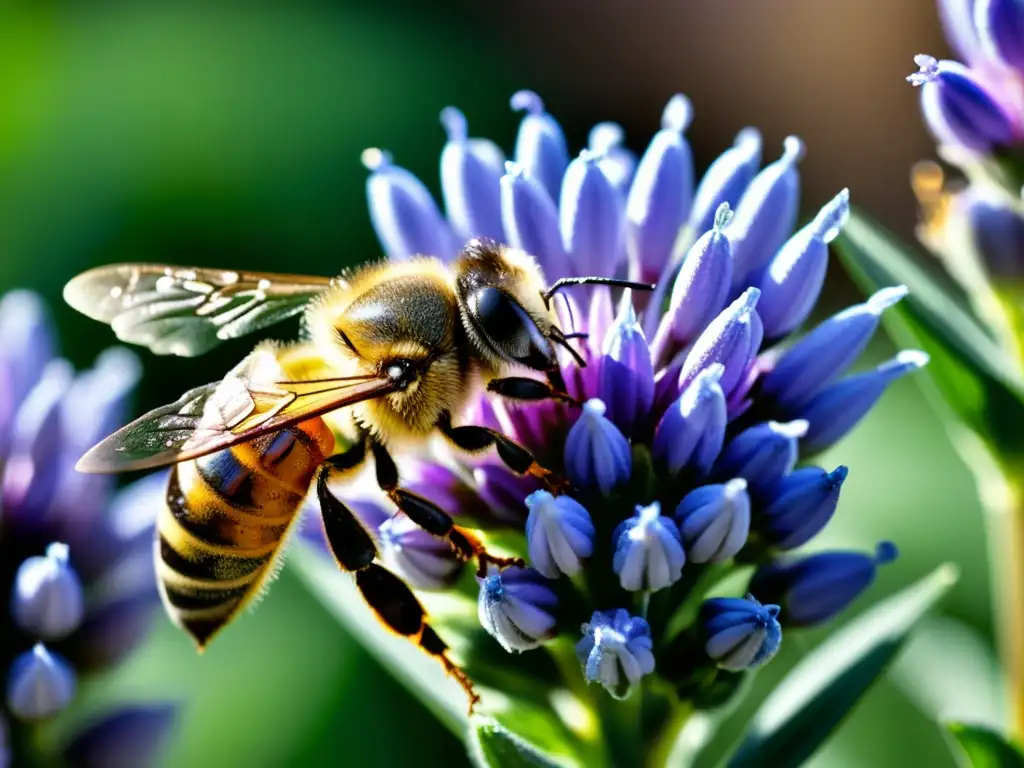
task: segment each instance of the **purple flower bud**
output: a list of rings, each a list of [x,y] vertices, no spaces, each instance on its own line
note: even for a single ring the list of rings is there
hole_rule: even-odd
[[[568,252],[572,275],[613,275],[623,252],[623,203],[621,197],[598,164],[599,156],[585,149],[569,165],[566,171],[560,197],[560,227],[564,248]]]
[[[614,547],[613,570],[619,577],[621,586],[628,591],[656,591],[671,585],[680,579],[685,559],[685,554],[678,528],[671,518],[662,516],[659,503],[654,502],[646,507],[638,506],[634,515],[618,525],[613,534]]]
[[[623,699],[627,697],[642,677],[654,672],[655,660],[650,627],[643,618],[630,616],[624,608],[608,611],[595,611],[589,622],[582,625],[583,638],[576,644],[576,655],[583,667],[583,672],[588,683],[600,683],[615,699]]]
[[[761,298],[758,304],[758,313],[762,320],[767,338],[778,339],[788,334],[804,322],[816,304],[824,283],[828,262],[828,245],[839,233],[849,215],[849,191],[845,188],[821,210],[816,218],[787,241],[772,259],[759,282]]]
[[[785,352],[772,369],[762,380],[761,395],[773,402],[785,415],[790,415],[822,388],[842,375],[861,354],[878,326],[881,313],[901,300],[908,293],[905,286],[897,286],[879,290],[864,303],[845,309],[820,324]]]
[[[733,215],[727,203],[722,203],[717,212],[713,228],[701,236],[688,251],[674,281],[668,309],[661,321],[651,350],[656,360],[666,360],[697,337],[725,307],[732,282],[732,246],[724,231]]]
[[[787,239],[795,226],[799,207],[800,180],[797,165],[804,154],[804,145],[796,136],[789,136],[784,143],[784,152],[780,159],[766,166],[753,180],[736,206],[735,215],[727,230],[733,246],[733,286],[744,286],[746,277],[763,267]]]
[[[84,672],[115,666],[137,647],[149,631],[157,601],[157,594],[153,583],[147,581],[139,586],[137,591],[87,607],[84,619],[74,636],[74,643],[67,651],[76,668]]]
[[[731,208],[737,204],[757,173],[761,158],[761,136],[755,128],[744,128],[736,137],[733,146],[724,152],[708,167],[697,188],[690,217],[690,225],[694,233],[703,233],[711,229],[717,216],[717,212],[722,204],[726,204]]]
[[[479,620],[484,629],[508,652],[520,652],[537,648],[555,632],[555,619],[553,612],[558,601],[543,576],[533,569],[512,567],[500,572],[492,572],[483,579],[478,579],[480,586],[478,605]]]
[[[418,254],[434,256],[446,260],[452,258],[457,250],[455,238],[427,188],[410,172],[392,164],[390,155],[378,149],[368,149],[362,153],[362,162],[371,172],[365,185],[371,222],[386,255],[391,259],[402,260]]]
[[[782,478],[767,492],[763,508],[758,514],[754,525],[768,541],[780,550],[789,550],[801,546],[820,532],[831,519],[838,503],[841,489],[848,473],[847,467],[839,466],[830,473],[819,467],[808,467],[797,469]]]
[[[1018,0],[975,0],[973,18],[981,48],[993,58],[1024,72],[1024,5]]]
[[[782,606],[782,617],[787,626],[800,627],[814,626],[830,619],[846,608],[874,582],[878,566],[890,563],[899,555],[896,547],[891,542],[880,542],[874,555],[849,551],[828,551],[789,561],[763,566],[755,572],[749,587],[763,598],[777,602]]]
[[[739,477],[746,479],[752,492],[757,495],[767,491],[782,477],[792,471],[798,457],[798,442],[807,433],[808,425],[806,421],[799,420],[786,423],[770,421],[752,426],[740,433],[728,443],[714,468],[714,475],[725,479]]]
[[[687,354],[679,378],[679,389],[684,391],[695,378],[699,372],[715,363],[725,366],[720,385],[727,398],[743,378],[749,365],[757,355],[762,339],[762,326],[754,310],[760,296],[760,291],[752,286],[721,312],[707,327],[697,339]]]
[[[43,640],[55,640],[63,638],[75,630],[81,622],[84,611],[84,595],[81,581],[69,562],[68,547],[64,544],[54,543],[49,545],[44,556],[31,557],[22,562],[16,573],[11,608],[15,621],[21,629]]]
[[[584,404],[581,415],[570,430],[565,442],[564,461],[569,479],[577,486],[587,489],[599,489],[603,495],[609,495],[613,489],[628,480],[632,469],[632,457],[628,440],[616,426],[604,416],[606,408],[600,399],[591,399]]]
[[[439,590],[449,586],[458,578],[461,565],[447,541],[433,536],[410,520],[406,515],[398,513],[382,522],[377,529],[377,537],[382,564],[402,577],[411,587],[426,590]]]
[[[834,444],[848,433],[871,409],[888,386],[894,381],[925,366],[928,362],[928,356],[924,352],[913,350],[904,350],[872,371],[854,375],[840,381],[826,388],[798,409],[797,415],[810,424],[802,448],[808,455],[822,451]]]
[[[518,134],[515,147],[516,163],[523,168],[529,177],[536,180],[546,191],[552,200],[557,200],[562,186],[562,179],[569,162],[569,155],[565,136],[559,123],[545,111],[543,102],[535,92],[521,89],[512,96],[511,105],[514,110],[525,112]]]
[[[680,397],[670,405],[657,427],[652,447],[653,458],[673,476],[688,467],[701,476],[708,472],[721,451],[724,442],[727,420],[725,396],[719,384],[724,371],[722,365],[717,363],[701,371]]]
[[[973,19],[976,0],[938,0],[937,5],[945,36],[952,49],[958,54],[957,58],[961,59],[972,65],[985,60],[985,53],[982,49],[977,30]]]
[[[625,198],[632,183],[638,162],[636,154],[624,146],[624,131],[619,124],[612,122],[597,123],[591,130],[588,139],[588,149],[600,156],[598,164],[615,189]]]
[[[29,651],[23,652],[14,659],[7,679],[6,700],[8,710],[19,720],[30,722],[49,718],[57,714],[68,706],[74,696],[76,685],[75,672],[62,658],[50,652],[43,644],[38,643]]]
[[[971,189],[968,193],[967,218],[974,248],[987,274],[996,282],[1024,281],[1024,218],[1018,201],[1011,201],[1004,197],[975,195]]]
[[[442,192],[449,221],[456,236],[464,242],[476,237],[484,237],[499,241],[505,240],[502,222],[500,180],[504,172],[505,159],[499,148],[489,140],[468,138],[466,117],[455,107],[447,107],[441,113],[441,121],[446,131],[448,140],[441,154],[440,164]]]
[[[32,292],[19,290],[6,293],[0,300],[0,461],[7,456],[12,422],[19,407],[39,378],[45,366],[54,356],[53,332],[49,315],[41,298]]]
[[[176,706],[167,703],[130,705],[88,723],[63,750],[63,757],[66,764],[75,768],[136,768],[155,764],[176,716]]]
[[[771,660],[781,646],[782,632],[778,619],[780,607],[773,604],[763,605],[751,595],[744,598],[715,598],[707,600],[701,605],[700,620],[707,637],[705,652],[720,668],[736,672],[760,666]]]
[[[472,471],[477,493],[485,507],[489,509],[494,517],[500,521],[522,524],[526,513],[524,499],[540,487],[540,481],[532,476],[524,476],[513,473],[501,461],[482,461],[474,466]]]
[[[906,78],[912,85],[921,87],[921,104],[926,123],[940,142],[962,146],[968,149],[985,152],[994,146],[1006,146],[1013,142],[1015,131],[1010,117],[996,98],[972,71],[957,62],[949,60],[939,61],[928,55],[917,55],[914,60],[921,70]]]
[[[626,245],[631,279],[649,282],[657,280],[668,262],[677,238],[689,213],[693,194],[693,154],[684,134],[692,118],[692,105],[684,96],[678,94],[669,101],[662,118],[662,129],[654,136],[637,169],[626,201]]]
[[[718,563],[727,561],[738,553],[747,541],[750,527],[751,510],[746,480],[736,478],[723,484],[708,485],[697,488],[686,495],[677,507],[675,514],[688,558],[693,563]]]
[[[599,395],[607,407],[607,417],[629,437],[646,426],[654,396],[654,372],[649,349],[643,332],[637,320],[632,303],[625,303],[624,311],[608,331],[600,364],[600,378]]]
[[[583,561],[593,553],[595,530],[589,514],[583,506],[573,499],[564,495],[556,497],[543,489],[530,494],[525,501],[529,514],[526,524],[526,534],[531,565],[548,579],[556,579],[562,574],[574,576],[580,572]]]
[[[510,162],[506,166],[506,174],[500,179],[502,219],[509,245],[521,249],[535,257],[545,271],[557,274],[565,263],[566,255],[562,244],[556,207],[551,197],[539,182],[524,173],[522,167]]]

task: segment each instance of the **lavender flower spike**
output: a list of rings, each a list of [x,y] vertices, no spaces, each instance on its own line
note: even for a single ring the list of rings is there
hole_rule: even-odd
[[[922,111],[929,128],[940,142],[961,146],[971,150],[983,152],[995,146],[1005,146],[1012,142],[1015,132],[1011,119],[996,98],[971,71],[957,62],[948,60],[939,61],[932,57],[923,54],[915,57],[914,61],[920,67],[919,71],[907,77],[908,82],[921,88]]]
[[[578,275],[609,275],[614,273],[623,252],[623,204],[621,197],[599,165],[600,155],[584,149],[578,157],[570,162],[562,183],[560,199],[560,228],[564,247],[569,256],[572,274]]]
[[[17,656],[12,664],[7,681],[6,696],[7,709],[20,720],[30,722],[49,718],[66,708],[73,698],[76,687],[75,673],[65,660],[53,654],[40,642],[31,649]]]
[[[743,285],[747,277],[765,265],[791,233],[796,223],[799,205],[799,177],[797,165],[804,155],[804,145],[798,137],[790,136],[784,142],[784,152],[780,159],[765,167],[753,180],[736,207],[735,216],[727,231],[733,243],[734,265],[733,276],[734,286]]]
[[[801,420],[784,423],[771,421],[753,426],[741,432],[729,442],[714,468],[714,475],[726,479],[741,477],[745,478],[756,495],[766,491],[777,481],[792,470],[798,458],[798,441],[807,433],[808,422]]]
[[[500,149],[488,139],[469,139],[467,121],[462,112],[452,106],[441,111],[441,121],[449,137],[440,158],[441,185],[448,218],[457,237],[464,242],[476,237],[484,237],[500,241],[505,241],[502,220],[499,183],[504,171],[504,157]]]
[[[507,652],[521,652],[536,648],[554,632],[555,618],[552,612],[556,606],[557,598],[537,571],[527,568],[510,568],[501,572],[493,571],[480,581],[478,612],[481,625]]]
[[[732,245],[725,231],[733,215],[728,203],[723,202],[716,212],[713,228],[701,236],[688,251],[673,284],[669,306],[659,325],[652,347],[652,357],[659,362],[669,359],[676,351],[685,347],[725,308],[732,282]]]
[[[974,8],[974,21],[982,49],[992,57],[1024,73],[1024,6],[1017,0],[976,0]]]
[[[537,181],[553,201],[558,199],[564,174],[569,162],[569,154],[566,139],[560,125],[554,117],[545,111],[544,103],[537,94],[526,89],[514,93],[510,101],[512,108],[525,113],[519,128],[515,146],[515,160],[529,177]]]
[[[720,668],[732,671],[739,671],[759,666],[771,660],[781,646],[782,634],[781,627],[777,619],[780,609],[778,605],[763,605],[751,595],[744,598],[714,598],[705,601],[701,607],[700,618],[707,637],[705,648],[708,655]]]
[[[408,171],[392,164],[390,154],[377,149],[366,149],[362,155],[362,162],[371,173],[366,182],[366,191],[371,222],[385,253],[391,259],[402,260],[418,254],[430,255],[445,259],[453,257],[457,249],[451,231],[431,195],[421,181]]]
[[[707,474],[721,451],[724,442],[727,423],[727,413],[725,396],[719,383],[725,369],[720,363],[716,363],[701,371],[680,397],[669,407],[657,427],[652,448],[652,455],[656,462],[674,476],[686,468],[691,468],[699,477]]]
[[[781,479],[765,494],[764,507],[759,513],[756,525],[759,532],[779,550],[788,550],[796,548],[806,543],[820,532],[831,519],[838,504],[840,492],[848,473],[847,467],[841,465],[829,473],[819,467],[806,467],[795,470]]]
[[[575,500],[565,495],[555,497],[547,491],[539,490],[530,494],[525,501],[529,514],[526,524],[526,533],[531,565],[546,578],[555,579],[560,575],[575,576],[580,572],[584,560],[592,555],[595,535],[595,529],[587,510]]]
[[[736,136],[733,146],[720,155],[707,169],[697,188],[690,216],[690,228],[695,234],[706,232],[712,228],[720,206],[724,204],[735,207],[757,173],[761,158],[761,136],[755,128],[745,128]]]
[[[798,410],[798,415],[810,424],[802,445],[806,455],[822,451],[834,444],[849,432],[870,410],[892,382],[927,365],[929,359],[926,353],[915,350],[903,350],[892,359],[880,365],[875,370],[851,376],[823,390]]]
[[[761,299],[758,304],[758,313],[762,320],[766,338],[774,340],[785,336],[803,323],[816,304],[825,280],[828,262],[828,245],[839,233],[849,215],[849,189],[844,189],[823,208],[814,220],[789,239],[772,259],[760,280]]]
[[[582,625],[583,638],[576,644],[576,653],[588,682],[598,682],[616,699],[626,698],[642,677],[654,672],[655,660],[650,626],[644,619],[630,616],[626,610],[618,609],[613,611],[595,611],[589,622]]]
[[[654,398],[654,370],[648,345],[631,303],[626,303],[624,312],[615,322],[606,335],[600,371],[599,393],[601,400],[607,405],[607,417],[627,436],[632,436],[636,431],[645,427]]]
[[[626,203],[626,245],[631,279],[649,282],[657,281],[665,265],[669,260],[676,240],[689,213],[693,194],[693,155],[684,134],[692,118],[692,106],[685,96],[678,94],[669,101],[662,118],[662,129],[655,135],[637,167]]]
[[[22,562],[17,571],[12,599],[12,612],[16,622],[21,629],[45,640],[55,640],[63,638],[72,632],[80,625],[84,612],[84,595],[81,581],[69,562],[67,544],[53,543],[47,548],[45,557],[31,557]]]
[[[657,591],[674,583],[680,579],[685,556],[678,527],[670,518],[662,515],[657,501],[645,507],[637,507],[636,515],[622,522],[613,533],[614,546],[613,569],[620,578],[621,587],[629,591]]]
[[[687,355],[679,376],[679,388],[683,392],[702,370],[715,363],[725,366],[720,385],[727,398],[741,381],[749,365],[757,355],[762,340],[763,330],[760,320],[754,310],[760,297],[759,289],[751,287],[718,315],[707,327],[694,343]]]
[[[717,563],[727,561],[739,552],[747,541],[751,518],[751,508],[746,481],[741,478],[736,478],[723,484],[708,485],[697,488],[686,495],[677,507],[675,514],[689,560],[695,563]]]
[[[604,416],[606,408],[600,399],[591,399],[584,404],[581,415],[570,430],[565,442],[564,461],[569,479],[577,486],[587,489],[598,489],[603,495],[609,495],[613,489],[628,480],[632,467],[632,458],[628,439]]]

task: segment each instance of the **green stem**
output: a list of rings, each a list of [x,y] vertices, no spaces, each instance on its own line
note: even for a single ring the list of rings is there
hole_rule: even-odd
[[[669,720],[665,724],[648,751],[646,764],[648,768],[668,768],[675,747],[682,731],[694,710],[690,702],[685,702],[675,707]]]

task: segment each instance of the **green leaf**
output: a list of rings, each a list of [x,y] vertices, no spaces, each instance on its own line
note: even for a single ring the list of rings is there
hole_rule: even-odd
[[[854,210],[837,244],[840,257],[855,281],[868,293],[885,286],[904,284],[911,290],[906,300],[886,312],[883,319],[889,331],[900,344],[920,346],[932,359],[926,371],[942,399],[959,419],[984,440],[1004,461],[1024,456],[1024,431],[1016,426],[1024,422],[1024,384],[1009,358],[973,316],[941,285],[916,263],[917,258],[881,227],[860,212]]]
[[[727,763],[732,768],[769,765],[778,768],[800,765],[817,750],[886,669],[918,623],[957,580],[957,568],[948,564],[937,569],[930,575],[870,609],[824,642],[800,662],[763,703],[736,752]]]
[[[1024,768],[1024,755],[1017,746],[1007,741],[1004,737],[990,729],[958,723],[949,723],[947,727],[966,757],[966,764],[972,768]]]
[[[544,754],[529,743],[490,718],[481,718],[473,723],[469,747],[470,756],[474,764],[480,768],[558,768],[560,764]]]

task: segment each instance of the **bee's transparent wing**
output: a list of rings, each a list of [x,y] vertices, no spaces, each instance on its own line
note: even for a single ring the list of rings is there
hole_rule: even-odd
[[[205,353],[223,341],[254,332],[298,314],[310,299],[330,286],[333,280],[325,277],[252,272],[152,264],[115,264],[89,270],[76,277],[65,286],[64,299],[75,309],[92,318],[109,324],[122,341],[147,347],[155,353],[190,357]]]

